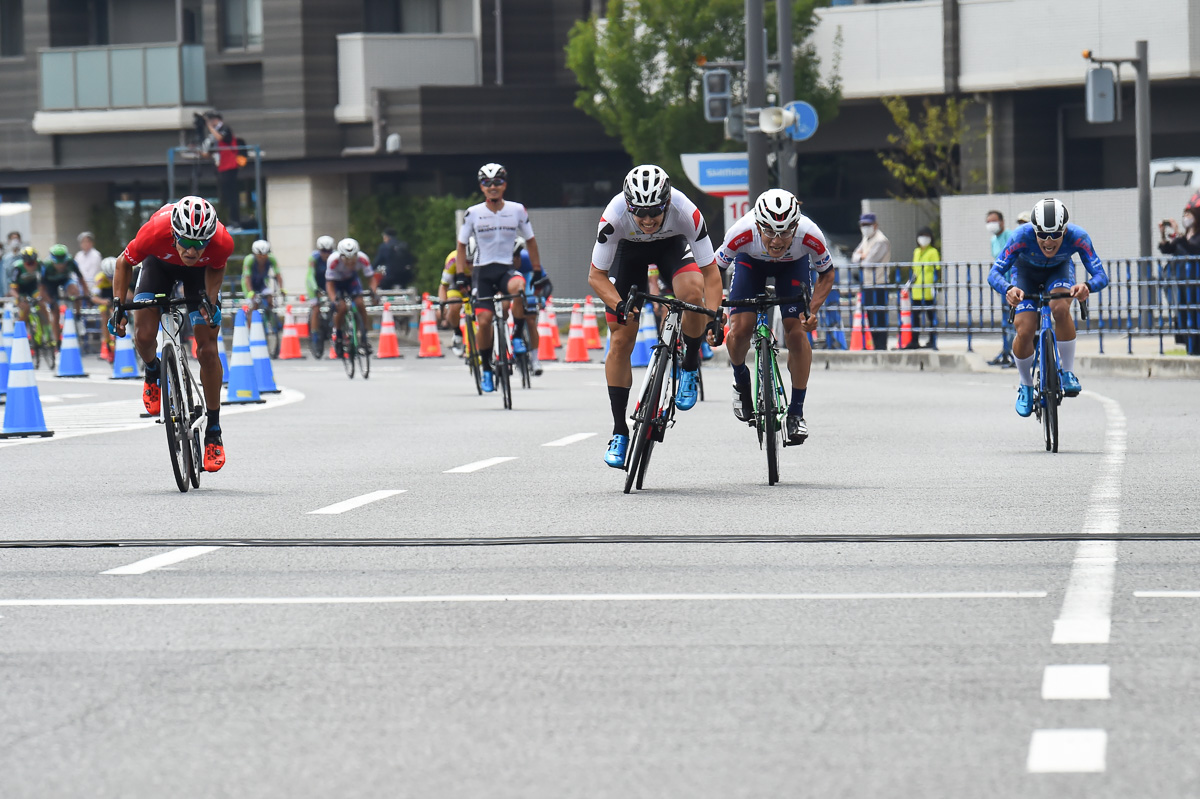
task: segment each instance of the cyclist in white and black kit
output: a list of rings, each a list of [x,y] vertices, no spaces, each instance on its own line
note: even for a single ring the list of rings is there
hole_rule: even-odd
[[[672,188],[667,173],[656,165],[640,165],[631,170],[624,180],[623,191],[611,200],[601,218],[589,272],[589,285],[605,305],[611,340],[605,367],[614,428],[604,460],[612,468],[623,468],[629,439],[626,411],[632,379],[630,357],[637,338],[638,318],[629,315],[631,286],[647,291],[648,287],[647,273],[649,265],[657,264],[661,282],[670,286],[675,298],[716,310],[722,298],[721,280],[703,214],[682,192]],[[675,405],[681,410],[691,409],[697,401],[700,348],[708,318],[698,313],[685,312],[681,323],[685,350]]]
[[[535,280],[542,276],[539,252],[526,208],[520,203],[504,200],[508,172],[501,164],[489,163],[478,169],[478,179],[486,202],[469,207],[458,233],[456,259],[458,264],[468,264],[467,244],[473,236],[476,242],[476,249],[469,278],[460,268],[455,279],[461,291],[470,285],[478,326],[477,340],[482,364],[481,386],[486,393],[494,391],[491,365],[493,342],[492,318],[495,311],[493,297],[496,293],[524,295],[525,279],[513,266],[513,256],[517,236],[525,238]],[[523,333],[526,313],[524,302],[520,301],[512,305],[514,319],[513,352],[518,354],[524,351]]]

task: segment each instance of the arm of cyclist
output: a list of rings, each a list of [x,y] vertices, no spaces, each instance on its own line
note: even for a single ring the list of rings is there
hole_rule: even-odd
[[[226,269],[223,261],[220,266],[206,268],[205,273],[206,295],[212,304],[212,313],[202,304],[200,310],[201,315],[211,326],[216,327],[220,325],[222,317],[221,302],[221,290]]]
[[[1078,253],[1089,276],[1087,281],[1077,284],[1071,288],[1071,295],[1080,302],[1086,302],[1090,293],[1101,290],[1109,284],[1109,278],[1103,265],[1096,253],[1089,235],[1081,229],[1072,244]]]
[[[243,260],[241,278],[241,289],[243,297],[248,299],[253,298],[254,294],[251,283],[251,272],[254,268],[255,262],[254,254],[247,254]]]
[[[109,331],[115,335],[121,337],[125,335],[128,318],[124,311],[120,310],[120,305],[124,300],[129,290],[133,267],[123,253],[118,257],[114,268],[113,283],[114,310],[108,324]]]
[[[618,324],[625,324],[627,320],[621,317],[625,316],[623,305],[623,299],[613,284],[609,279],[607,271],[599,269],[594,265],[590,265],[588,283],[593,292],[608,307],[617,310]]]
[[[814,288],[807,315],[802,321],[802,326],[806,332],[813,332],[817,327],[819,311],[828,297],[833,287],[835,276],[834,268],[832,266],[818,273],[818,277]]]

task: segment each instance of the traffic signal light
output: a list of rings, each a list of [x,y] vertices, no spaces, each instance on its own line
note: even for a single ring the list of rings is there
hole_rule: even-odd
[[[723,122],[730,112],[732,89],[731,71],[724,69],[712,69],[704,72],[703,85],[705,120],[711,122]]]

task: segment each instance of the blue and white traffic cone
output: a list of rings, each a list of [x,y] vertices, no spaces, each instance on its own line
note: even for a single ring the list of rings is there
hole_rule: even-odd
[[[258,310],[253,310],[250,332],[250,349],[257,387],[259,393],[281,393],[274,380],[269,351],[267,345],[262,317]]]
[[[137,379],[141,377],[137,364],[136,355],[132,335],[127,331],[124,337],[116,337],[116,343],[113,361],[113,373],[110,379]]]
[[[640,323],[634,348],[631,355],[631,367],[644,367],[649,365],[652,355],[653,347],[657,340],[657,328],[654,313],[652,307],[648,304],[643,306]]]
[[[6,396],[7,388],[13,322],[10,310],[6,307],[3,314],[3,318],[0,324],[0,397]]]
[[[218,325],[217,342],[220,362],[222,369],[222,385],[228,384],[229,380],[229,364],[225,349],[225,342],[223,336],[222,327]]]
[[[0,431],[0,439],[6,438],[39,436],[44,437],[52,436],[54,432],[47,430],[35,377],[25,323],[17,322],[14,327],[12,346],[12,354],[7,383],[7,398],[3,427]]]
[[[88,377],[83,367],[72,308],[67,307],[63,325],[63,335],[58,360],[57,377]]]
[[[263,403],[258,390],[250,348],[250,337],[244,310],[239,310],[235,320],[233,350],[230,368],[230,378],[227,389],[226,399],[221,405],[255,403]]]

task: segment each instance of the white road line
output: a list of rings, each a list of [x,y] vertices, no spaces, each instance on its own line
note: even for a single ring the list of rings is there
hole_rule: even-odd
[[[1052,644],[1105,644],[1109,642],[1111,630],[1111,608],[1117,558],[1116,542],[1111,541],[1083,541],[1078,545],[1061,611],[1054,625]],[[1121,482],[1127,443],[1126,419],[1119,403],[1107,397],[1090,392],[1085,393],[1103,405],[1107,419],[1103,458],[1090,496],[1088,512],[1083,530],[1085,534],[1113,534],[1119,531]]]
[[[515,457],[495,457],[484,460],[471,463],[442,472],[448,474],[457,473],[469,473],[481,470],[485,468],[516,459]]]
[[[1133,596],[1137,598],[1183,599],[1193,599],[1200,598],[1200,591],[1188,590],[1178,590],[1174,591],[1166,590],[1151,590],[1147,591],[1134,591]]]
[[[0,600],[0,607],[139,606],[236,605],[409,604],[539,602],[603,602],[758,601],[908,599],[1023,599],[1045,598],[1046,592],[954,592],[950,593],[878,594],[617,594],[475,595],[345,597],[325,597],[111,598],[51,599],[18,599]]]
[[[595,436],[597,433],[577,433],[540,445],[544,447],[563,447]]]
[[[1110,667],[1106,665],[1050,665],[1045,668],[1042,687],[1042,698],[1046,700],[1110,700]]]
[[[108,570],[101,573],[107,575],[138,575],[191,558],[206,554],[221,548],[217,546],[190,546],[172,550],[168,552],[143,559],[128,565]]]
[[[399,494],[403,493],[407,490],[379,490],[309,512],[309,515],[316,514],[330,515],[343,513],[361,506]]]
[[[1101,729],[1045,729],[1033,731],[1027,763],[1027,770],[1032,773],[1069,773],[1104,772],[1106,767],[1107,732]]]

